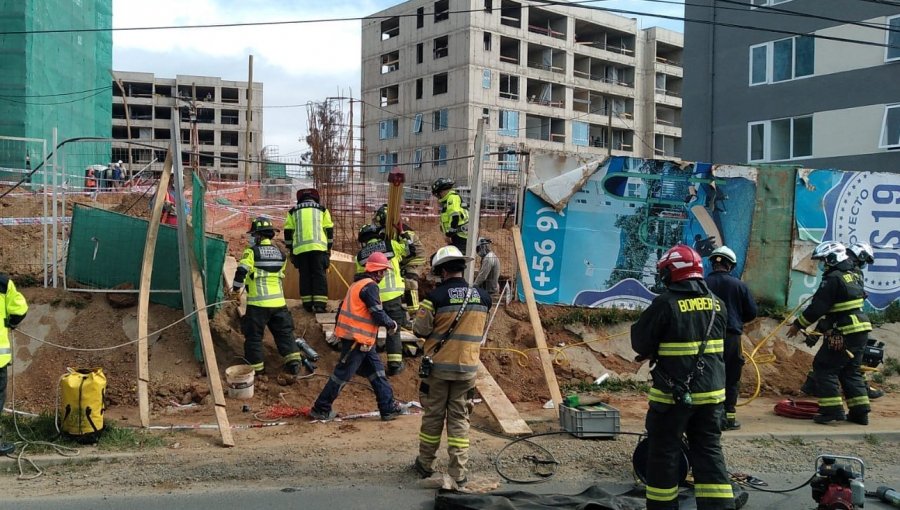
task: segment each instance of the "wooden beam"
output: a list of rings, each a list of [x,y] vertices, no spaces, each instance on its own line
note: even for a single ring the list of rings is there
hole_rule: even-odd
[[[530,320],[534,331],[536,346],[538,350],[545,378],[550,392],[551,398],[557,407],[562,403],[562,397],[552,362],[552,358],[548,349],[545,336],[534,297],[528,266],[526,262],[521,232],[517,229],[513,229],[513,237],[518,264],[519,273],[521,277],[523,293],[525,297]]]
[[[167,155],[154,200],[153,207],[149,221],[143,256],[138,301],[138,327],[137,331],[138,341],[137,369],[138,379],[138,397],[140,422],[142,427],[149,427],[150,423],[149,404],[149,370],[148,333],[149,295],[151,283],[153,264],[162,210],[166,195],[172,167],[172,153],[170,149]]]
[[[532,434],[532,430],[521,417],[516,409],[483,364],[479,363],[475,386],[490,411],[497,421],[503,433],[513,435],[527,435]]]

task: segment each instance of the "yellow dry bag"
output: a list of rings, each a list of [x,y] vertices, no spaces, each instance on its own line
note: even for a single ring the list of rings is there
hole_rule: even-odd
[[[84,442],[97,442],[104,426],[103,417],[105,406],[106,377],[101,368],[91,369],[75,369],[69,368],[67,373],[60,380],[60,404],[59,413],[62,432]]]

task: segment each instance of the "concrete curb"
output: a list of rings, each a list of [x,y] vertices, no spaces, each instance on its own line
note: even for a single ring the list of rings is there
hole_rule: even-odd
[[[119,452],[111,453],[100,453],[96,452],[82,453],[76,456],[68,457],[60,455],[41,454],[39,455],[29,455],[26,450],[26,458],[32,461],[40,467],[74,464],[80,464],[96,462],[106,462],[115,460],[130,459],[138,457],[138,453],[123,453]],[[0,470],[13,468],[17,465],[17,461],[18,450],[10,455],[0,456]],[[26,465],[29,463],[23,459]]]
[[[787,431],[770,433],[733,431],[723,432],[722,437],[726,439],[732,438],[741,440],[764,439],[790,440],[796,438],[816,440],[855,440],[862,441],[874,437],[886,441],[900,441],[900,431],[889,431],[877,430],[867,431],[863,428],[851,431],[840,431],[835,429],[840,425],[831,426],[827,425],[816,425],[823,430],[792,432]]]

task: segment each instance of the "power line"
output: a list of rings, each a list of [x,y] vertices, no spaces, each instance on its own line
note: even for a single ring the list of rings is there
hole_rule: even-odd
[[[104,91],[112,88],[111,84],[110,86],[106,86],[78,91],[68,92],[53,94],[27,95],[0,95],[0,99],[26,99],[33,98],[56,97],[74,95],[99,91]]]
[[[846,24],[879,30],[885,30],[893,32],[900,32],[900,29],[891,28],[888,24],[884,24],[873,22],[856,21],[815,14],[805,13],[801,13],[777,7],[765,5],[754,6],[759,11],[769,13],[803,17],[828,21]],[[742,8],[716,7],[719,9],[740,10],[747,11],[747,5],[746,1],[734,0],[717,0],[720,2],[731,4],[745,6]],[[685,1],[685,5],[699,7],[712,8],[712,5],[706,5],[690,4]],[[670,0],[642,0],[652,2],[667,2]]]
[[[92,94],[83,97],[65,101],[46,103],[22,101],[0,97],[0,101],[5,101],[11,103],[38,106],[55,106],[65,104],[69,104],[86,100],[97,96],[110,89],[108,88],[102,88]]]

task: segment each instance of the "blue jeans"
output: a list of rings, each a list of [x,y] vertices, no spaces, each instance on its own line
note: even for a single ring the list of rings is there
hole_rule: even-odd
[[[341,357],[331,376],[313,405],[313,409],[318,412],[326,413],[330,411],[333,403],[339,395],[343,387],[347,383],[357,374],[368,379],[374,391],[380,413],[384,415],[391,413],[394,405],[394,397],[392,388],[386,377],[384,366],[374,347],[365,353],[359,349],[360,345],[351,340],[341,339]]]

